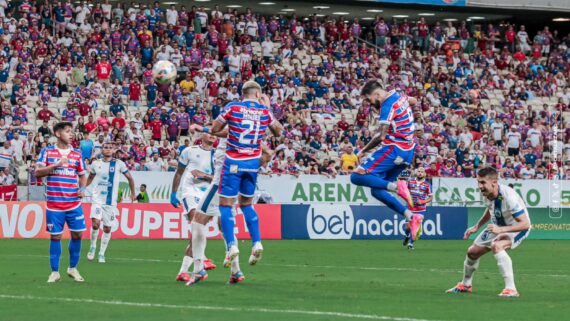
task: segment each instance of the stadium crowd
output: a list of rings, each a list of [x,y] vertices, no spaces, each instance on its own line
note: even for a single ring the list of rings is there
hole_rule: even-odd
[[[332,176],[349,174],[358,164],[358,152],[371,138],[377,125],[371,108],[358,91],[367,79],[379,78],[389,88],[417,98],[420,102],[414,107],[417,145],[414,167],[424,166],[429,177],[473,177],[478,167],[494,164],[505,178],[570,178],[570,88],[570,35],[561,35],[547,27],[531,35],[523,27],[504,23],[497,25],[468,21],[427,24],[422,17],[416,21],[377,18],[371,23],[362,24],[357,17],[350,21],[343,17],[262,16],[250,10],[175,6],[147,5],[133,2],[127,7],[120,3],[98,2],[45,1],[36,5],[26,1],[16,7],[11,1],[0,0],[0,31],[2,46],[0,53],[0,184],[11,184],[17,180],[35,185],[34,166],[39,150],[55,141],[50,125],[60,120],[73,122],[76,134],[73,147],[80,148],[86,160],[98,158],[104,141],[117,142],[117,157],[125,160],[130,170],[175,171],[177,156],[183,148],[198,141],[188,132],[191,124],[206,124],[214,120],[227,102],[240,99],[240,90],[245,80],[255,79],[271,98],[273,114],[285,125],[285,135],[280,139],[267,137],[267,143],[275,152],[273,160],[262,169],[263,174],[320,174]],[[151,69],[156,60],[170,60],[177,66],[179,78],[170,85],[154,84]]]

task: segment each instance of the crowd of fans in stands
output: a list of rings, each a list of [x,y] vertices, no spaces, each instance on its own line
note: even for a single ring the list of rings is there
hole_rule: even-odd
[[[27,165],[33,175],[34,162],[40,150],[54,141],[51,126],[55,120],[72,121],[77,132],[73,145],[81,150],[86,160],[99,157],[102,143],[109,140],[118,143],[117,157],[125,160],[130,170],[166,171],[176,169],[176,157],[184,147],[196,143],[187,131],[191,124],[206,124],[214,120],[227,102],[239,99],[242,83],[254,78],[271,98],[273,113],[285,126],[284,138],[268,137],[266,142],[275,152],[273,160],[261,170],[265,174],[323,174],[332,176],[348,174],[358,166],[358,152],[374,135],[375,115],[358,91],[365,81],[372,78],[381,79],[391,89],[419,99],[415,109],[417,149],[413,167],[425,166],[429,177],[473,177],[478,167],[494,164],[505,178],[570,178],[570,117],[564,117],[570,102],[570,35],[561,35],[547,27],[533,35],[527,33],[524,26],[483,24],[471,22],[427,24],[422,17],[417,21],[377,18],[372,24],[362,25],[356,17],[351,22],[342,17],[263,16],[246,10],[196,7],[149,5],[134,3],[128,6],[118,3],[48,1],[35,5],[25,1],[17,7],[7,0],[0,0],[0,100],[0,184],[12,184],[15,180],[9,168]],[[154,84],[151,68],[156,60],[170,60],[177,66],[179,79],[170,85]],[[55,103],[65,106],[60,110],[51,108]]]

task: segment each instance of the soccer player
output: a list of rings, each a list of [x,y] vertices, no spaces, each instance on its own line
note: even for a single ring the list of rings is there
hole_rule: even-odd
[[[228,248],[224,262],[224,267],[230,267],[234,258],[240,254],[234,235],[235,220],[232,210],[236,197],[244,216],[247,227],[252,239],[252,253],[249,259],[249,265],[255,265],[261,258],[263,250],[259,228],[258,216],[252,204],[262,153],[262,147],[261,142],[268,128],[276,136],[280,136],[282,131],[281,125],[274,117],[268,107],[270,103],[268,96],[262,95],[261,86],[254,81],[249,81],[244,84],[242,90],[244,101],[229,103],[213,123],[212,129],[205,129],[215,135],[221,137],[227,136],[226,156],[219,182],[220,206],[222,232]],[[228,131],[223,130],[227,127]]]
[[[69,244],[70,263],[66,273],[76,282],[85,282],[77,269],[81,250],[81,240],[83,232],[86,228],[81,199],[84,195],[86,183],[85,166],[81,151],[73,149],[71,145],[73,124],[67,122],[60,122],[54,126],[53,131],[57,139],[56,145],[47,147],[41,151],[37,161],[36,177],[47,177],[47,191],[46,222],[47,232],[51,234],[50,247],[50,263],[52,272],[48,279],[47,283],[54,283],[60,280],[59,267],[60,258],[62,250],[61,241],[64,225],[67,224],[71,237]]]
[[[206,242],[206,237],[200,231],[205,228],[205,224],[210,220],[209,216],[220,216],[219,205],[219,184],[220,178],[226,157],[226,152],[227,142],[226,138],[220,138],[214,157],[214,177],[210,185],[201,199],[198,205],[198,211],[194,217],[193,223],[197,223],[197,228],[200,233],[195,233],[192,240],[194,257],[196,262],[198,257],[204,257],[205,246],[199,246],[200,242]],[[245,277],[239,266],[239,254],[231,262],[231,271],[228,284],[236,284],[245,280]],[[263,145],[262,156],[261,158],[262,164],[268,162],[271,158],[271,152]],[[211,130],[204,127],[196,124],[190,125],[190,132],[194,133],[196,131],[201,132],[207,131]],[[203,279],[194,277],[187,285],[192,285]],[[201,270],[199,264],[195,263],[195,275],[200,274]],[[198,238],[195,241],[194,237]]]
[[[175,207],[179,208],[180,204],[177,195],[177,191],[182,182],[180,193],[184,210],[184,214],[191,223],[191,228],[192,238],[189,242],[176,281],[189,282],[191,277],[188,274],[189,267],[193,264],[201,263],[200,266],[204,265],[208,269],[212,269],[216,266],[210,261],[206,262],[205,258],[200,257],[200,262],[197,262],[193,253],[193,239],[201,239],[202,233],[205,239],[205,228],[201,229],[194,221],[198,204],[203,196],[213,178],[213,161],[212,154],[214,153],[213,146],[217,138],[204,132],[201,136],[201,144],[198,146],[192,146],[185,148],[179,156],[178,167],[173,180],[173,184],[171,196],[171,204]],[[205,240],[203,246],[201,241],[199,245],[205,247]]]
[[[464,279],[446,292],[453,293],[472,292],[472,283],[473,275],[479,265],[479,259],[488,252],[492,251],[498,264],[499,270],[505,282],[505,287],[499,295],[501,297],[516,297],[520,296],[515,286],[512,261],[506,250],[515,249],[528,236],[531,226],[529,215],[525,204],[519,194],[509,187],[498,183],[498,173],[496,169],[491,167],[480,169],[477,176],[478,186],[485,199],[487,208],[476,225],[467,229],[464,236],[466,240],[491,219],[491,222],[482,233],[478,235],[473,244],[468,250],[464,265]]]
[[[134,201],[136,197],[134,181],[124,162],[113,157],[115,150],[115,145],[111,142],[104,142],[102,148],[102,156],[104,157],[93,162],[87,182],[88,187],[92,188],[92,202],[91,213],[92,225],[90,239],[90,248],[86,258],[90,261],[94,260],[100,228],[100,224],[103,220],[103,235],[101,239],[101,245],[98,256],[98,263],[106,263],[105,254],[106,250],[111,238],[111,229],[117,223],[114,210],[117,204],[117,200],[119,183],[119,173],[123,175],[127,178],[131,192],[131,200]]]
[[[395,192],[407,202],[408,206],[413,206],[412,197],[407,186],[407,182],[403,180],[397,181],[398,175],[412,163],[415,145],[413,138],[415,128],[411,105],[415,105],[417,100],[402,95],[395,90],[389,91],[384,90],[382,85],[379,81],[373,80],[366,83],[361,92],[375,109],[379,110],[379,126],[377,132],[371,140],[359,153],[359,159],[364,160],[351,176],[351,182],[357,185],[370,187],[373,196],[393,210],[402,215],[411,223],[413,214],[409,209],[389,192]]]
[[[408,247],[408,249],[413,250],[414,248],[414,242],[418,239],[421,234],[421,226],[426,210],[426,204],[430,203],[432,199],[432,193],[431,184],[426,181],[426,173],[424,167],[420,167],[415,170],[415,177],[407,181],[410,192],[411,193],[414,206],[409,206],[408,209],[412,211],[413,215],[412,218],[407,227],[407,234],[404,240],[403,245]]]

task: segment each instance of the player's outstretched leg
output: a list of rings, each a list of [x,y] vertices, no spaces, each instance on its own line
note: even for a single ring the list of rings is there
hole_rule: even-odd
[[[101,263],[105,263],[106,261],[105,256],[106,250],[110,241],[111,237],[111,227],[104,226],[103,229],[103,235],[101,239],[101,245],[98,257],[98,262]]]
[[[401,197],[413,208],[413,203],[412,199],[411,194],[405,181],[399,181],[395,182],[385,179],[384,179],[372,174],[360,174],[355,172],[351,174],[351,182],[356,185],[369,187],[372,189],[378,189],[390,191],[395,193]]]
[[[386,190],[381,189],[377,188],[372,188],[371,191],[372,196],[383,203],[391,209],[404,216],[407,221],[411,221],[413,213],[403,204],[399,200]]]
[[[491,247],[498,265],[500,273],[503,277],[505,283],[505,287],[499,295],[501,297],[518,297],[519,295],[515,285],[513,269],[512,264],[512,260],[505,250],[510,249],[512,242],[508,239],[503,239],[494,241]]]

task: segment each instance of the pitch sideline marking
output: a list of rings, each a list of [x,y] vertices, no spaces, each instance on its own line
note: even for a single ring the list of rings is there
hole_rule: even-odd
[[[369,271],[393,271],[416,272],[431,272],[454,273],[463,273],[463,270],[443,269],[421,269],[415,268],[393,267],[373,267],[351,266],[342,266],[344,267],[327,265],[305,265],[283,264],[264,264],[262,265],[277,267],[308,268],[338,269],[341,268]],[[148,259],[142,258],[112,258],[113,260],[122,261],[144,262],[167,263],[179,263],[181,262],[178,260]],[[538,276],[558,278],[570,278],[570,275],[566,274],[543,274],[521,273],[517,273],[517,275],[528,276]],[[44,255],[22,254],[6,254],[0,256],[9,257],[7,256],[18,257],[36,257],[47,258],[49,257]],[[478,274],[501,275],[497,272],[477,271]]]
[[[318,311],[286,309],[274,309],[251,307],[245,307],[241,308],[233,307],[211,306],[202,306],[180,305],[153,303],[102,300],[92,299],[88,299],[53,297],[40,297],[28,295],[18,295],[0,294],[0,299],[27,300],[54,301],[85,303],[138,307],[176,309],[204,310],[242,312],[268,313],[287,314],[313,315],[357,319],[382,320],[403,321],[439,321],[437,320],[420,319],[401,317],[393,317],[369,314],[359,314],[328,311]]]

